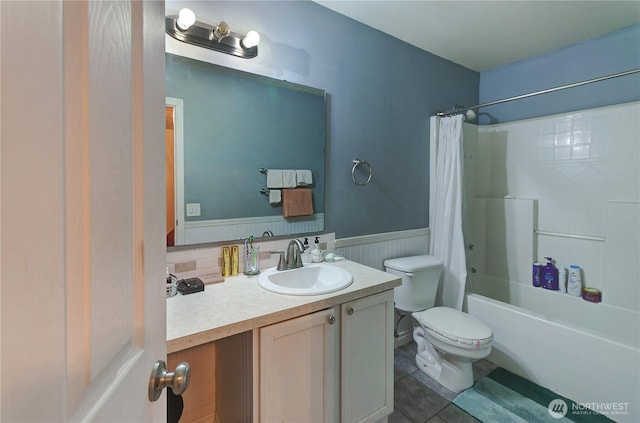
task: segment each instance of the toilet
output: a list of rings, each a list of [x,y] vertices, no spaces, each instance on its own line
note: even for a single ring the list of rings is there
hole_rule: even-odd
[[[435,257],[426,255],[386,259],[384,265],[387,272],[402,277],[402,284],[394,289],[395,306],[399,311],[410,313],[415,320],[413,334],[417,347],[416,361],[418,368],[451,391],[457,393],[472,386],[473,380],[472,362],[490,355],[493,338],[492,330],[484,323],[478,319],[446,304],[434,308],[443,266],[442,261]],[[459,295],[464,295],[463,288]]]

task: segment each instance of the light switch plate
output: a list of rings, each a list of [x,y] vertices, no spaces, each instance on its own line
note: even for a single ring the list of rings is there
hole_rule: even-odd
[[[199,216],[201,215],[200,204],[201,203],[187,203],[186,206],[186,216],[189,217],[194,217]]]

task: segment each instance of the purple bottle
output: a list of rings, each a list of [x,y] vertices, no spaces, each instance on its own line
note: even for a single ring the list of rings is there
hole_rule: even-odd
[[[543,266],[538,262],[533,263],[532,272],[532,283],[534,287],[541,287],[542,271]]]
[[[551,290],[559,290],[559,273],[557,268],[553,264],[551,257],[544,257],[547,261],[546,265],[542,270],[542,279],[541,284],[543,288]]]

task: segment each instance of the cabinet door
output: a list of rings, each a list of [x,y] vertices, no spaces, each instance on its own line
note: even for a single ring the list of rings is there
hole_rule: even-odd
[[[334,423],[338,421],[339,385],[338,343],[339,337],[339,318],[334,307],[319,312],[269,326],[260,329],[260,422],[309,423],[319,422]]]
[[[341,346],[341,423],[366,422],[376,422],[393,412],[393,290],[346,303],[341,306],[342,327]]]

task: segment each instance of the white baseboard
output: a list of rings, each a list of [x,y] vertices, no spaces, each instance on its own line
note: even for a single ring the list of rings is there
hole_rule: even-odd
[[[406,331],[400,332],[398,337],[396,339],[394,336],[394,348],[397,348],[402,346],[408,344],[413,341],[413,332],[408,330]]]

